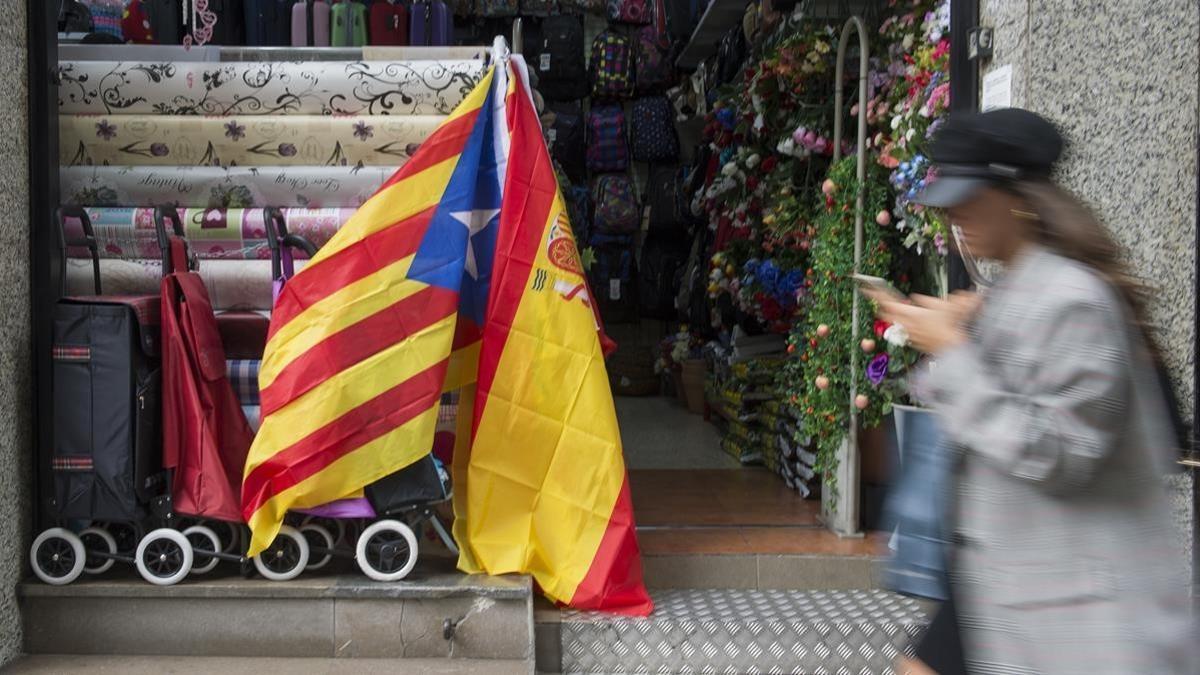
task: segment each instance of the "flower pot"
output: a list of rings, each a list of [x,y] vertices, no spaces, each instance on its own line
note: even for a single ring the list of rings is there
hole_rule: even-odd
[[[705,413],[705,393],[706,363],[700,359],[694,359],[683,362],[681,377],[687,405],[690,412],[701,415]]]

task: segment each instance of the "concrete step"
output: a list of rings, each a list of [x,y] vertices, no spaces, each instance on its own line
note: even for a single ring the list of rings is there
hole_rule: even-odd
[[[263,675],[267,673],[285,673],[301,675],[389,675],[400,672],[410,675],[526,675],[531,671],[526,661],[463,659],[410,659],[403,661],[402,668],[392,659],[286,658],[227,657],[31,655],[9,666],[5,671],[6,675],[148,675]]]
[[[570,611],[554,616],[550,609],[538,610],[538,670],[544,672],[583,673],[777,673],[834,674],[889,673],[892,663],[927,622],[926,613],[917,601],[880,590],[825,591],[678,589],[652,592],[657,608],[652,618],[638,619]],[[553,650],[550,643],[557,633],[559,650]]]
[[[55,587],[29,580],[18,587],[27,654],[150,656],[281,657],[395,659],[480,659],[523,662],[527,673],[533,670],[532,584],[528,577],[473,577],[419,566],[407,581],[392,583],[375,582],[355,573],[308,574],[285,584],[236,576],[190,579],[171,587],[151,586],[125,569],[122,574]],[[443,637],[446,620],[456,625],[451,635]]]

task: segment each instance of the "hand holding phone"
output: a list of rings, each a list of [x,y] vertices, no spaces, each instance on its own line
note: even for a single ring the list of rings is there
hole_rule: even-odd
[[[882,294],[897,302],[909,303],[909,298],[899,291],[886,280],[882,278],[874,276],[859,274],[851,274],[852,278],[858,283],[860,291],[869,290]]]

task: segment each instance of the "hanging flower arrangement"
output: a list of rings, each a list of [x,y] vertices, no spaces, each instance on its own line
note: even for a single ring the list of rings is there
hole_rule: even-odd
[[[888,209],[889,224],[904,234],[903,245],[923,255],[933,255],[939,258],[948,252],[946,225],[936,214],[911,201],[935,177],[924,152],[929,140],[939,127],[949,107],[949,2],[921,0],[909,12],[891,17],[883,23],[879,32],[889,43],[889,65],[887,71],[894,83],[884,112],[890,116],[889,127],[875,135],[874,143],[880,150],[879,163],[892,170],[889,182],[896,191],[895,199]]]

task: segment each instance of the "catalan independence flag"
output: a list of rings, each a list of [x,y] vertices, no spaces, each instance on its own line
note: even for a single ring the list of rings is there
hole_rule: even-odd
[[[287,510],[314,506],[358,493],[364,486],[419,459],[431,448],[441,391],[461,390],[454,462],[454,533],[461,549],[459,568],[471,573],[528,573],[551,600],[574,607],[646,615],[653,607],[645,588],[616,416],[604,364],[603,336],[529,91],[524,62],[515,56],[501,61],[415,155],[286,286],[272,316],[271,333],[259,377],[264,420],[247,462],[243,492],[244,513],[253,531],[251,556],[270,544]]]

